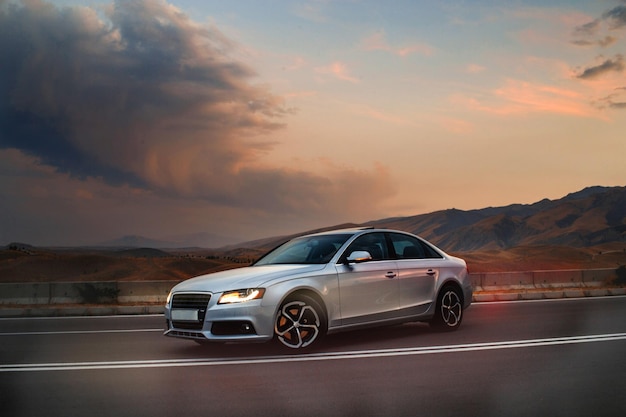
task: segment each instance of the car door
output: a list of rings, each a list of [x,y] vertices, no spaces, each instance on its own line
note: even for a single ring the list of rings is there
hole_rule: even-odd
[[[367,323],[396,317],[398,309],[398,273],[395,260],[390,259],[387,244],[384,233],[369,233],[358,237],[347,249],[342,256],[342,260],[355,251],[367,251],[372,256],[371,260],[355,263],[347,263],[343,262],[337,265],[341,318],[342,325],[350,325]]]
[[[438,278],[441,255],[437,253],[420,240],[412,236],[399,233],[390,233],[389,236],[397,259],[399,294],[399,306],[402,315],[411,315],[423,313],[435,299],[435,285]]]

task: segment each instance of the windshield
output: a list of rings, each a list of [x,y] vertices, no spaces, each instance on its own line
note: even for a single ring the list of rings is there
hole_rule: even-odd
[[[287,242],[273,250],[264,256],[253,265],[287,264],[323,264],[328,263],[343,244],[352,235],[348,234],[332,234],[328,235],[320,235],[297,238]]]

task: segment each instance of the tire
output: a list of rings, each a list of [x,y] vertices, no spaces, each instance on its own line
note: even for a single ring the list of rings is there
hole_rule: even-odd
[[[430,323],[431,327],[441,331],[453,331],[458,329],[461,324],[463,317],[463,304],[462,297],[459,290],[455,286],[447,285],[442,288],[437,299],[435,315]]]
[[[326,333],[327,329],[327,320],[323,309],[316,300],[304,294],[300,294],[289,298],[281,304],[276,316],[274,334],[275,332],[275,338],[280,345],[292,349],[301,349],[308,348],[322,340]]]

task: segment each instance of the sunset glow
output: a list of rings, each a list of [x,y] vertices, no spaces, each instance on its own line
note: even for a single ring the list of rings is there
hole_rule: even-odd
[[[16,241],[38,245],[98,244],[130,234],[171,241],[194,233],[208,233],[239,241],[305,231],[313,228],[456,208],[465,210],[558,198],[589,186],[626,186],[626,0],[592,2],[548,1],[441,3],[422,1],[314,0],[293,2],[154,0],[86,2],[77,0],[25,1],[0,0],[0,163],[0,245]]]

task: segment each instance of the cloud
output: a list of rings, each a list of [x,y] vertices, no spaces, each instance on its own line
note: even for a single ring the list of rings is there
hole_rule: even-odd
[[[131,187],[169,198],[199,199],[214,206],[295,213],[339,213],[346,208],[339,201],[353,202],[365,198],[356,194],[363,184],[369,184],[371,192],[386,196],[390,191],[388,173],[378,169],[362,173],[345,168],[322,174],[264,165],[262,157],[278,145],[271,139],[271,134],[284,128],[292,109],[285,106],[284,100],[264,87],[252,83],[257,75],[251,66],[231,58],[238,46],[215,28],[195,23],[180,10],[162,0],[120,0],[100,9],[81,7],[58,8],[48,3],[31,1],[15,4],[0,3],[0,93],[4,99],[0,103],[0,149],[16,149],[43,165],[76,180],[98,180],[110,186]],[[325,72],[343,80],[357,82],[342,63],[333,63]]]
[[[611,36],[605,36],[604,38],[591,40],[580,39],[572,41],[572,44],[579,46],[599,46],[603,48],[610,46],[617,42],[618,38]]]
[[[572,43],[579,46],[594,46],[607,47],[615,43],[619,39],[613,35],[601,36],[599,40],[595,38],[606,28],[611,33],[626,27],[626,5],[622,4],[615,7],[603,13],[601,17],[590,21],[584,24],[575,27],[573,33],[576,38]]]
[[[504,116],[521,115],[536,113],[547,113],[586,117],[600,117],[599,112],[584,102],[584,96],[576,91],[543,84],[533,83],[521,80],[508,79],[501,87],[493,91],[491,97],[486,97],[480,100],[474,98],[457,95],[451,97],[452,103],[458,104],[473,110]]]
[[[145,180],[144,161],[149,151],[182,136],[211,145],[216,154],[231,155],[230,159],[243,158],[248,150],[232,138],[236,135],[268,132],[281,127],[276,119],[287,113],[278,97],[247,82],[255,74],[251,68],[228,58],[229,45],[218,31],[196,25],[177,9],[161,1],[119,1],[107,10],[108,21],[101,20],[95,10],[86,8],[57,8],[45,3],[30,2],[21,7],[5,7],[2,14],[2,62],[12,62],[0,70],[0,81],[7,100],[3,106],[2,147],[12,146],[39,156],[46,162],[74,175],[102,176],[110,181]]]
[[[351,75],[350,71],[346,64],[340,61],[336,61],[326,66],[318,67],[313,70],[318,74],[323,75],[329,75],[339,80],[354,83],[359,83],[360,81],[358,78]]]
[[[608,108],[620,110],[626,110],[626,87],[621,87],[619,88],[615,88],[613,93],[601,99],[596,103],[597,107],[602,108]]]
[[[622,72],[626,68],[623,56],[619,54],[612,59],[606,59],[601,63],[597,65],[591,66],[585,69],[579,74],[578,73],[577,78],[586,80],[590,79],[594,79],[599,77],[607,73],[612,72]]]
[[[398,56],[403,57],[416,53],[424,55],[431,55],[433,51],[433,48],[425,44],[419,43],[415,43],[403,46],[392,46],[387,42],[385,34],[382,32],[377,32],[362,41],[362,48],[368,51],[379,50],[391,53]]]
[[[602,18],[608,21],[611,29],[618,29],[626,26],[626,5],[619,5],[614,8],[606,12],[602,16]]]
[[[596,19],[585,24],[575,27],[574,32],[575,36],[582,36],[587,37],[595,35],[599,29],[601,25],[601,20]]]

